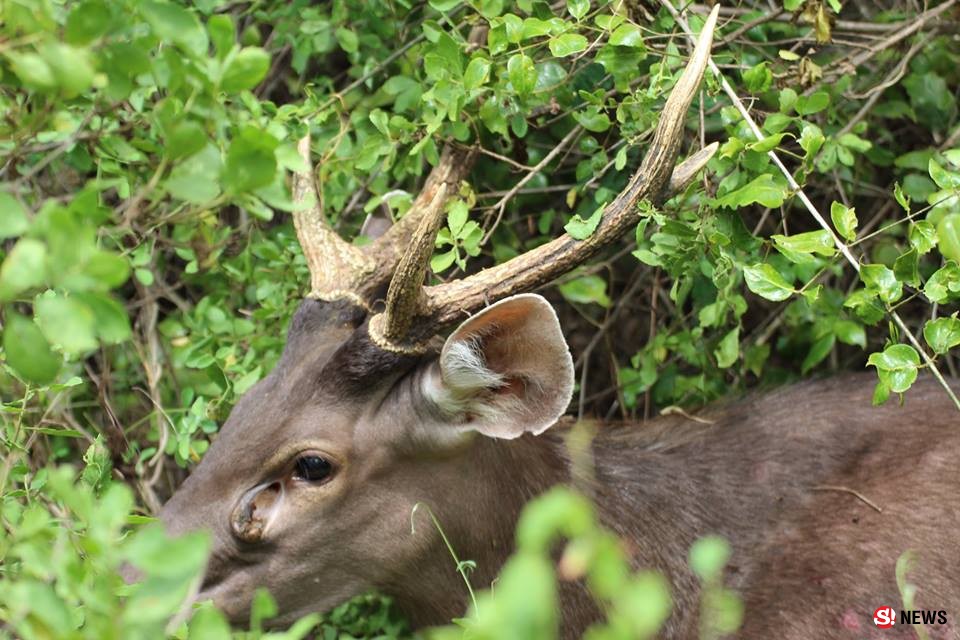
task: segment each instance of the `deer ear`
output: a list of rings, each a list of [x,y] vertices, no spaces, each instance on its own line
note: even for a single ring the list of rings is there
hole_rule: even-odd
[[[436,369],[426,380],[426,392],[447,420],[465,430],[472,430],[491,437],[512,439],[527,432],[538,434],[554,424],[567,408],[573,388],[574,378],[573,363],[555,312],[546,300],[539,295],[525,294],[504,299],[468,319],[446,340],[439,359],[439,375]]]

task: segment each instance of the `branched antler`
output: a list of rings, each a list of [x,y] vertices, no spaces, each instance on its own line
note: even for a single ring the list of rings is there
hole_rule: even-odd
[[[338,236],[325,219],[315,193],[312,171],[294,173],[293,177],[294,223],[311,275],[311,289],[309,297],[325,300],[348,299],[369,311],[375,302],[384,295],[384,291],[396,271],[410,274],[410,281],[414,279],[409,258],[403,261],[411,245],[423,244],[423,237],[442,214],[448,197],[455,194],[472,166],[475,156],[472,150],[446,144],[442,149],[438,163],[431,171],[407,214],[380,238],[363,248],[352,245]],[[484,39],[487,29],[483,24],[472,28],[467,40],[469,45],[476,45]],[[306,165],[311,167],[309,134],[299,141],[298,150]],[[404,296],[397,302],[398,291],[393,296],[393,306],[407,307]],[[402,330],[399,325],[391,334]],[[424,279],[422,271],[418,283]]]
[[[434,221],[443,210],[447,197],[457,192],[457,188],[471,168],[475,155],[468,150],[446,145],[436,166],[429,175],[420,193],[405,216],[382,236],[368,246],[361,248],[344,241],[328,224],[314,195],[312,173],[295,173],[293,179],[294,223],[311,275],[310,297],[329,301],[346,298],[369,310],[382,293],[411,244],[418,242],[422,221]],[[309,136],[299,140],[298,149],[305,162],[309,164]]]
[[[700,85],[709,57],[718,11],[716,6],[707,19],[690,60],[667,100],[649,148],[640,166],[625,188],[604,211],[600,224],[592,235],[583,240],[577,240],[567,234],[503,263],[462,279],[435,286],[422,287],[423,279],[438,229],[442,220],[442,208],[432,209],[433,219],[423,218],[413,237],[410,250],[391,280],[386,311],[371,318],[370,335],[382,348],[395,351],[422,351],[424,341],[452,323],[458,322],[485,305],[511,294],[536,288],[573,269],[626,233],[639,219],[637,203],[644,198],[656,206],[687,185],[716,151],[717,144],[708,145],[674,168],[681,141],[687,112]]]

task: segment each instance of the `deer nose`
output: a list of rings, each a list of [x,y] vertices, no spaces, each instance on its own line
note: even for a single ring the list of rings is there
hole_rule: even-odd
[[[241,541],[248,543],[256,543],[262,541],[266,529],[276,512],[283,498],[283,486],[281,482],[275,481],[256,486],[248,491],[242,496],[231,517],[231,529],[234,536]]]

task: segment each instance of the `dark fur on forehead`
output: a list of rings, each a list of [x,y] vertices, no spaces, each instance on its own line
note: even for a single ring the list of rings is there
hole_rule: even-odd
[[[289,325],[288,334],[287,350],[294,350],[312,335],[332,327],[355,328],[363,323],[367,314],[366,310],[347,300],[341,299],[329,302],[308,298],[301,302]]]
[[[339,396],[362,397],[375,393],[387,382],[391,383],[412,369],[426,358],[435,357],[434,353],[422,355],[407,355],[388,351],[375,344],[369,336],[367,323],[363,323],[333,355],[323,367],[321,377],[325,382],[326,390]]]

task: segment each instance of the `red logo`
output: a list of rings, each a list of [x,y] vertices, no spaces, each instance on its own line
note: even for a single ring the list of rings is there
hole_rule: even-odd
[[[875,610],[873,618],[874,623],[878,628],[885,629],[893,627],[896,623],[897,615],[896,611],[892,607],[886,606],[881,606]]]

